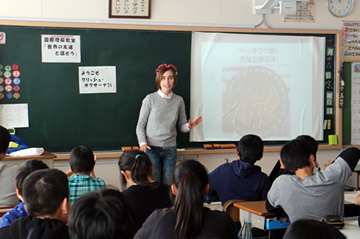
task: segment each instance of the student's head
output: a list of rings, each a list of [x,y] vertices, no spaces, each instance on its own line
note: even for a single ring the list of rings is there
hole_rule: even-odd
[[[323,222],[307,219],[302,219],[291,223],[289,227],[288,227],[284,236],[283,239],[345,239],[346,237],[337,229],[330,225]]]
[[[90,192],[82,195],[76,200],[71,209],[69,217],[69,231],[71,239],[115,239],[119,238],[124,239],[128,239],[133,238],[135,231],[135,218],[123,195],[119,191],[112,189],[106,189],[99,192]]]
[[[171,191],[175,195],[174,204],[174,208],[176,216],[176,225],[174,231],[175,235],[179,238],[185,238],[196,237],[200,232],[202,226],[203,218],[202,210],[203,206],[204,198],[209,189],[209,183],[207,170],[205,168],[200,162],[193,160],[186,160],[176,166],[172,176]]]
[[[295,139],[285,144],[282,148],[280,152],[280,156],[281,160],[287,169],[294,172],[298,169],[300,169],[306,166],[310,166],[311,165],[309,160],[312,154],[311,151],[312,151],[310,146],[309,145],[306,141],[302,140]]]
[[[65,223],[67,222],[68,213],[70,208],[69,195],[68,180],[65,173],[59,170],[55,169],[43,169],[32,172],[29,176],[27,176],[23,185],[23,197],[25,204],[26,209],[31,216],[36,217],[41,217],[46,216],[50,218],[55,218]]]
[[[73,173],[90,173],[94,167],[95,164],[93,151],[89,148],[84,146],[78,146],[73,149],[70,154],[70,158],[69,163],[71,169]]]
[[[296,138],[297,139],[306,141],[310,146],[311,148],[311,153],[314,157],[316,160],[316,155],[318,148],[318,142],[312,137],[308,135],[301,135]]]
[[[263,149],[264,145],[262,140],[259,136],[251,134],[249,134],[244,136],[240,139],[236,150],[240,158],[240,160],[253,164],[257,161],[261,159],[263,156]]]
[[[31,160],[27,160],[24,162],[17,168],[15,176],[15,185],[17,192],[18,196],[22,201],[23,188],[23,184],[25,180],[26,177],[31,173],[37,170],[46,169],[50,168],[44,163],[40,160],[36,159],[29,159]]]
[[[2,126],[0,126],[0,151],[1,157],[0,155],[0,160],[4,159],[3,158],[6,154],[11,138],[10,134],[7,129]]]
[[[153,170],[151,161],[147,155],[143,151],[139,150],[130,150],[124,152],[120,157],[118,163],[121,174],[120,175],[120,179],[123,189],[125,188],[125,184],[131,182],[141,186],[145,186],[149,184],[148,178],[151,176]]]
[[[162,90],[161,87],[161,82],[165,73],[169,74],[170,73],[173,75],[174,83],[172,87],[172,89],[175,88],[175,87],[177,83],[177,69],[174,65],[170,64],[162,64],[157,68],[155,72],[156,72],[156,76],[155,81],[158,89]]]

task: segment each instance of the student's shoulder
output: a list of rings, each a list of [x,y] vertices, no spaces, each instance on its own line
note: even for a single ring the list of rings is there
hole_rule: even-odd
[[[284,188],[287,189],[283,186],[288,185],[292,182],[295,177],[296,179],[296,176],[294,175],[283,174],[283,175],[278,176],[274,181],[272,185],[272,188],[280,188],[280,189]]]
[[[11,236],[10,229],[10,225],[0,228],[0,238],[7,238],[11,239],[12,238]]]
[[[238,163],[237,160],[234,160],[234,161],[227,163],[223,163],[225,164],[220,165],[211,172],[215,172],[213,171],[217,172],[221,172],[225,170],[225,171],[228,170],[229,170],[235,167],[238,167]]]
[[[169,185],[162,182],[159,182],[159,186],[160,190],[169,190],[170,188],[170,186]]]
[[[99,182],[100,183],[105,185],[105,181],[101,178],[97,177],[92,179],[94,179],[94,180]]]
[[[4,166],[2,170],[0,172],[5,172],[5,171],[13,173],[15,173],[18,167],[18,166],[11,164],[4,164]]]
[[[205,216],[207,219],[212,221],[213,220],[220,222],[227,223],[228,221],[233,222],[232,218],[230,216],[227,212],[215,210],[212,210],[206,207],[204,207],[203,210],[203,212]]]

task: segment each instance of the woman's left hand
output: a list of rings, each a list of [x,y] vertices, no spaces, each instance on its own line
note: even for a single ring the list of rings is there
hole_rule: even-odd
[[[188,127],[191,129],[195,127],[200,123],[202,122],[202,116],[200,116],[196,118],[195,118],[192,122],[189,118]]]

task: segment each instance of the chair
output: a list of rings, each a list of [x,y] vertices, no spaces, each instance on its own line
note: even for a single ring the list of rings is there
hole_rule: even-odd
[[[240,222],[239,212],[239,208],[237,208],[232,204],[240,202],[244,202],[246,200],[228,200],[223,206],[223,211],[227,212],[230,215],[234,222]]]

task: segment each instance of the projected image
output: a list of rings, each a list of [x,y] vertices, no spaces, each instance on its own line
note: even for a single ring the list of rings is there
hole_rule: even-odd
[[[223,80],[224,84],[223,91],[223,132],[228,133],[236,132],[239,135],[244,135],[250,133],[256,134],[265,137],[273,136],[278,137],[290,137],[290,122],[288,89],[279,75],[269,68],[260,66],[247,67],[229,67],[223,68]],[[228,80],[227,77],[232,74],[236,74]],[[232,102],[230,105],[228,102]]]
[[[310,135],[318,140],[323,140],[325,57],[325,37],[300,36],[236,34],[220,33],[204,33],[196,32],[192,34],[191,103],[191,116],[203,115],[203,123],[192,130],[190,141],[237,141],[245,134],[258,134],[263,140],[276,141],[285,141],[290,140],[302,134]]]

